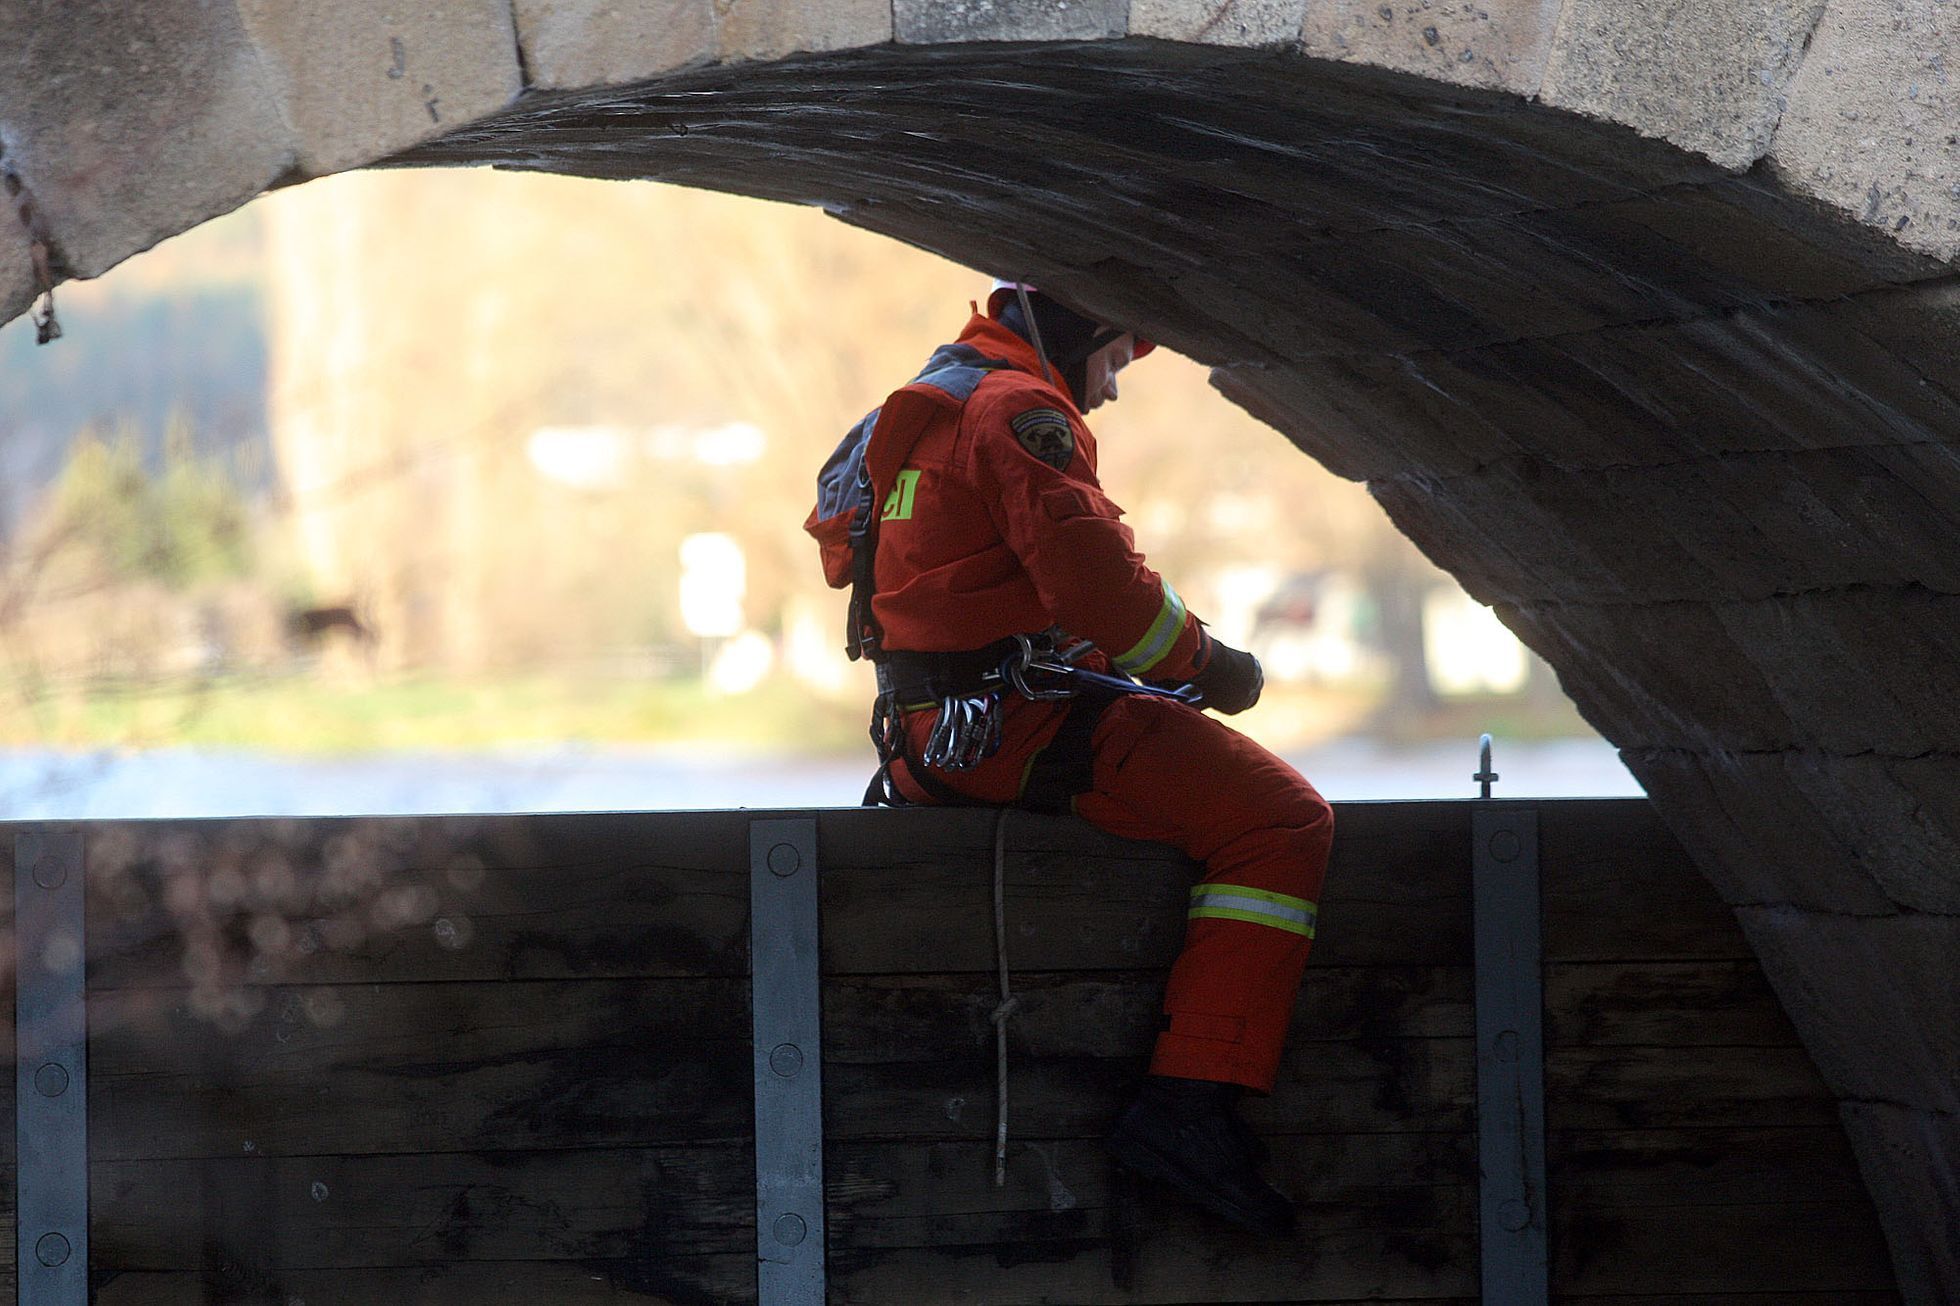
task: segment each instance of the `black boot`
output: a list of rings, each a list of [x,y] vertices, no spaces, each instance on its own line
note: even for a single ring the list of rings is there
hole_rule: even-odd
[[[1257,1170],[1257,1140],[1236,1114],[1234,1105],[1242,1090],[1238,1085],[1150,1075],[1135,1100],[1120,1116],[1105,1145],[1119,1163],[1147,1178],[1164,1183],[1215,1214],[1260,1234],[1274,1237],[1290,1233],[1296,1224],[1291,1202],[1262,1179]]]

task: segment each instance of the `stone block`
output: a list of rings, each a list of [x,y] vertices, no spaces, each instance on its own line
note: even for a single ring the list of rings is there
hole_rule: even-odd
[[[1886,1237],[1902,1301],[1909,1306],[1936,1306],[1960,1299],[1960,1119],[1949,1113],[1913,1109],[1880,1102],[1845,1102],[1839,1107],[1844,1126]]]
[[[8,164],[24,184],[65,273],[92,278],[135,252],[248,201],[291,167],[295,143],[265,77],[262,60],[231,4],[168,2],[126,4],[103,0],[56,4],[49,0],[0,0],[0,124],[4,124]]]
[[[713,0],[514,0],[517,36],[529,84],[546,89],[600,86],[640,81],[716,59],[719,49]]]
[[[353,168],[401,150],[507,106],[523,90],[509,0],[454,0],[440,7],[403,6],[388,0],[342,0],[333,4],[294,4],[287,0],[238,0],[244,26],[262,53],[285,114],[298,138],[298,166],[312,176]]]
[[[1960,918],[1912,913],[1870,917],[1810,912],[1788,907],[1742,907],[1736,914],[1766,974],[1803,1038],[1825,1081],[1838,1096],[1889,1102],[1911,1109],[1960,1115],[1960,1022],[1952,1018],[1960,997]]]
[[[1372,65],[1453,84],[1535,95],[1543,80],[1561,8],[1561,0],[1361,0],[1324,0],[1309,7],[1303,29],[1303,51],[1313,57]]]
[[[1853,331],[1907,361],[1922,377],[1922,388],[1935,388],[1947,398],[1960,397],[1960,283],[1950,278],[1941,282],[1889,288],[1855,296],[1823,308],[1837,329]],[[1959,428],[1947,426],[1948,433]]]
[[[1883,916],[1903,909],[1951,911],[1960,897],[1960,766],[1951,758],[1901,760],[1868,755],[1849,757],[1807,752],[1748,754],[1633,751],[1622,755],[1675,833],[1728,904],[1782,905],[1817,911]]]
[[[1947,260],[1960,254],[1960,145],[1952,126],[1960,115],[1960,89],[1950,85],[1949,64],[1960,63],[1960,16],[1943,0],[1831,0],[1800,69],[1788,87],[1788,104],[1768,154],[1779,177],[1794,190],[1820,198],[1860,222],[1890,233],[1899,244]]]
[[[1863,270],[1877,283],[1900,284],[1946,277],[1951,271],[1949,262],[1899,243],[1888,230],[1851,221],[1840,208],[1821,198],[1793,189],[1770,162],[1745,174],[1723,178],[1720,184],[1738,205],[1750,211],[1758,223],[1794,232],[1808,244]]]
[[[28,310],[35,296],[36,288],[28,235],[23,227],[13,220],[11,205],[0,202],[0,326]]]
[[[1375,482],[1372,488],[1391,516],[1446,570],[1482,576],[1483,586],[1464,584],[1486,601],[1620,603],[1643,598],[1654,577],[1665,577],[1686,597],[1706,596],[1719,584],[1653,520],[1613,500],[1602,477],[1568,473],[1525,458],[1492,465],[1473,475]],[[1432,529],[1417,532],[1411,514],[1420,512]],[[1429,503],[1427,510],[1415,509],[1416,499]]]
[[[1288,370],[1241,365],[1214,368],[1210,374],[1211,383],[1221,394],[1259,420],[1276,429],[1303,452],[1335,474],[1351,480],[1365,480],[1383,466],[1369,457],[1366,442],[1355,438],[1353,426],[1339,409],[1325,404],[1316,390],[1301,387]]]
[[[1568,691],[1620,747],[1742,752],[1799,749],[1838,754],[1879,753],[1891,758],[1960,753],[1960,598],[1916,591],[1850,590],[1731,603],[1561,603],[1500,605],[1500,612],[1516,607],[1521,637],[1562,672]],[[1569,554],[1552,552],[1553,566],[1569,567]]]
[[[1901,254],[1890,242],[1864,232],[1856,242],[1843,239],[1841,221],[1816,213],[1814,204],[1767,203],[1760,179],[1724,177],[1704,185],[1668,187],[1622,200],[1548,208],[1514,219],[1557,248],[1568,250],[1597,279],[1600,259],[1610,260],[1613,280],[1630,283],[1619,293],[1639,293],[1650,305],[1646,319],[1677,318],[1789,299],[1833,299],[1882,286],[1914,273],[1931,275],[1932,261]],[[1879,257],[1870,245],[1886,245],[1891,257]]]
[[[1406,352],[1419,346],[1421,341],[1354,302],[1335,279],[1322,277],[1298,260],[1280,256],[1225,263],[1221,267],[1178,271],[1172,279],[1180,297],[1200,313],[1216,320],[1232,322],[1259,339],[1281,357],[1300,360],[1335,355]]]
[[[1182,42],[1250,47],[1295,48],[1300,44],[1302,23],[1308,7],[1306,0],[1178,0],[1130,0],[1129,34]]]
[[[1728,542],[1725,557],[1743,565],[1725,568],[1730,595],[1739,599],[1841,586],[1922,587],[1942,593],[1960,593],[1960,557],[1950,545],[1960,527],[1960,462],[1942,445],[1905,446],[1732,456],[1674,469],[1657,469],[1656,479],[1664,485],[1691,471],[1698,472],[1749,534]],[[1697,523],[1681,514],[1669,514],[1675,531],[1685,533]],[[1663,511],[1672,501],[1663,497],[1655,508]]]
[[[1412,496],[1440,502],[1431,554],[1452,570],[1478,572],[1494,587],[1493,602],[1580,602],[1750,601],[1830,588],[1869,587],[1906,592],[1909,605],[1927,597],[1913,588],[1960,595],[1960,560],[1949,543],[1960,530],[1960,460],[1931,445],[1905,448],[1740,454],[1598,470],[1561,468],[1527,456],[1498,461],[1467,474],[1415,477],[1408,487],[1377,486],[1392,514]],[[1885,629],[1892,611],[1883,605],[1871,619]],[[1889,645],[1879,651],[1892,661],[1907,646]]]
[[[938,44],[977,41],[1095,40],[1126,35],[1129,0],[1082,0],[1062,5],[1053,0],[893,0],[895,38],[903,44]]]
[[[1399,478],[1371,480],[1368,490],[1395,526],[1434,564],[1449,573],[1477,601],[1491,605],[1508,599],[1517,577],[1530,569],[1530,561],[1511,551],[1518,535],[1529,533],[1521,524],[1517,530],[1493,532],[1486,523],[1466,516],[1459,498],[1436,493],[1430,482]],[[1528,508],[1522,516],[1533,517]]]
[[[891,0],[718,0],[720,55],[723,60],[772,60],[796,53],[833,51],[882,44],[893,40],[894,29]]]
[[[1708,0],[1694,5],[1672,0],[1566,0],[1546,67],[1541,97],[1547,104],[1626,125],[1700,154],[1725,167],[1743,171],[1767,150],[1781,107],[1780,98],[1803,59],[1805,45],[1824,10],[1826,0]]]
[[[1724,453],[1944,443],[1960,425],[1960,401],[1918,365],[1913,343],[1877,340],[1845,315],[1854,301],[1823,306],[1773,306],[1670,324],[1617,326],[1563,337],[1526,340],[1452,353],[1437,373],[1460,404],[1501,429],[1512,444],[1557,465],[1580,468],[1664,462]]]
[[[1960,596],[1934,594],[1917,588],[1849,589],[1718,605],[1716,611],[1727,638],[1748,651],[1759,677],[1729,705],[1732,711],[1759,709],[1765,696],[1779,705],[1794,728],[1779,744],[1844,754],[1871,752],[1905,758],[1935,752],[1960,753]]]
[[[1950,753],[1908,759],[1866,754],[1854,758],[1802,752],[1787,756],[1786,767],[1799,790],[1854,852],[1860,865],[1895,905],[1906,909],[1960,916],[1960,756]]]
[[[1300,248],[1291,261],[1309,281],[1383,323],[1392,332],[1415,342],[1416,347],[1450,351],[1538,336],[1564,336],[1655,316],[1651,298],[1628,292],[1627,282],[1600,276],[1597,257],[1539,236],[1518,220],[1441,223],[1430,227],[1371,231],[1317,242]],[[1358,349],[1383,348],[1364,337],[1354,343]]]
[[[1580,542],[1611,568],[1603,586],[1597,576],[1556,568],[1528,570],[1504,579],[1505,599],[1581,601],[1752,600],[1835,587],[1874,586],[1892,590],[1913,586],[1960,594],[1960,559],[1948,544],[1960,522],[1960,467],[1938,467],[1939,450],[1919,445],[1904,450],[1860,449],[1727,454],[1656,465],[1592,470],[1541,467],[1532,481],[1522,483],[1503,465],[1440,487],[1480,505],[1477,516],[1498,519],[1508,504],[1529,496],[1557,521],[1554,528]]]
[[[1772,751],[1789,747],[1799,729],[1756,664],[1756,651],[1734,637],[1713,604],[1666,603],[1649,605],[1499,604],[1498,614],[1528,646],[1558,669],[1566,692],[1601,733],[1624,749],[1683,749],[1698,752]]]
[[[1489,460],[1517,452],[1474,408],[1463,405],[1429,374],[1431,364],[1447,365],[1427,354],[1418,358],[1372,357],[1328,357],[1247,369],[1221,369],[1212,379],[1222,392],[1256,413],[1337,473],[1352,479],[1468,473]]]

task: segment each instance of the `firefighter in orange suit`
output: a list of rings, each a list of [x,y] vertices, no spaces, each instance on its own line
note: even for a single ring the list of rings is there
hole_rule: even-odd
[[[1204,865],[1191,895],[1184,947],[1171,972],[1149,1077],[1107,1140],[1118,1161],[1238,1223],[1274,1235],[1292,1228],[1292,1205],[1258,1175],[1254,1141],[1234,1110],[1241,1091],[1271,1092],[1314,925],[1333,824],[1327,802],[1288,764],[1193,705],[1233,715],[1255,704],[1264,682],[1256,659],[1213,638],[1168,582],[1149,567],[1097,479],[1097,445],[1082,415],[1117,396],[1117,372],[1151,345],[1075,312],[1032,288],[1001,283],[957,338],[847,436],[824,469],[808,529],[818,538],[832,585],[852,588],[850,648],[877,663],[880,691],[873,729],[884,762],[866,802],[991,804],[1077,814],[1112,835],[1171,843]]]

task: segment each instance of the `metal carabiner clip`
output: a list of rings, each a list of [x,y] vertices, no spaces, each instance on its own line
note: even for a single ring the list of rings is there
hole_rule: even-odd
[[[1074,669],[1065,662],[1058,662],[1037,656],[1032,635],[1018,634],[1014,636],[1017,646],[1016,652],[1009,655],[1002,665],[1001,674],[1022,696],[1035,701],[1055,701],[1074,697],[1076,692],[1065,680],[1074,674]],[[1031,669],[1064,676],[1064,683],[1050,689],[1037,689],[1028,683],[1026,675]]]

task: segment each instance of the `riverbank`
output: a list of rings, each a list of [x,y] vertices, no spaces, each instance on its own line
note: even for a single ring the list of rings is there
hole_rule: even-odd
[[[199,748],[129,751],[0,750],[0,820],[353,815],[831,807],[857,805],[873,766],[868,745],[835,755],[799,755],[698,747],[647,748],[570,746],[482,751],[429,751],[330,758]],[[1474,797],[1475,738],[1411,746],[1348,738],[1286,755],[1334,801]],[[1641,792],[1609,744],[1599,740],[1497,741],[1498,797],[1638,796]]]

